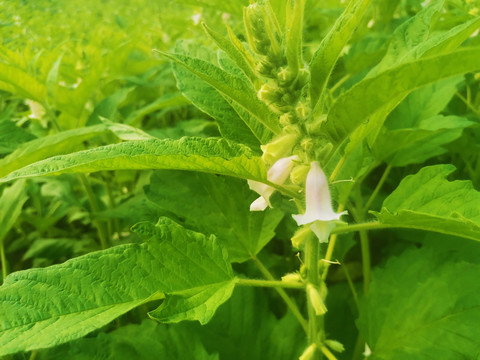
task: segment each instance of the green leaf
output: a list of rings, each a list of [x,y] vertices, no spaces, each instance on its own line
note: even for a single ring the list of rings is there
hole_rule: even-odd
[[[117,110],[120,104],[126,99],[130,92],[135,88],[130,87],[128,88],[122,88],[111,95],[101,100],[95,108],[93,112],[90,116],[87,122],[86,126],[95,125],[101,123],[101,117],[106,118],[112,120],[114,114]]]
[[[339,143],[348,136],[358,127],[378,111],[389,110],[383,115],[385,116],[397,105],[402,101],[405,96],[415,89],[436,81],[475,70],[480,69],[480,47],[472,47],[454,51],[447,54],[418,60],[400,65],[374,76],[361,81],[343,94],[336,100],[329,111],[328,118],[324,125],[324,129],[335,142]],[[377,131],[383,122],[379,122],[373,130]]]
[[[8,120],[0,120],[0,155],[10,153],[13,151],[23,143],[35,139],[35,136],[18,126],[12,121]]]
[[[197,333],[187,326],[168,326],[161,325],[152,320],[145,320],[140,324],[130,324],[107,333],[101,333],[93,338],[80,339],[44,352],[39,353],[40,359],[54,360],[58,359],[85,360],[123,360],[176,359],[209,360],[218,360],[218,355],[209,355],[203,346]]]
[[[178,53],[172,54],[159,51],[159,53],[182,66],[209,84],[222,94],[223,97],[227,98],[236,103],[251,114],[255,119],[276,134],[280,133],[280,127],[278,121],[278,115],[272,112],[267,105],[258,99],[255,90],[244,80],[229,73],[212,64],[202,60]]]
[[[39,82],[33,77],[24,71],[14,66],[6,64],[0,60],[0,88],[4,88],[1,83],[4,82],[9,85],[5,90],[10,91],[14,88],[15,93],[23,97],[34,100],[41,103],[45,102],[47,94],[46,86]]]
[[[179,90],[198,108],[217,121],[222,136],[227,139],[245,144],[255,149],[261,144],[267,143],[271,137],[271,132],[267,129],[245,110],[237,105],[235,109],[232,105],[235,103],[226,99],[213,87],[193,73],[181,65],[174,63],[173,68]],[[195,44],[187,42],[179,42],[176,47],[176,51],[186,55],[195,56],[207,61],[206,57],[210,55],[203,54],[200,48]]]
[[[70,130],[36,139],[22,144],[13,152],[4,158],[0,160],[0,177],[3,177],[13,171],[21,168],[27,165],[51,156],[69,152],[74,150],[85,141],[96,136],[106,133],[107,129],[103,124],[95,126]]]
[[[140,223],[134,230],[149,241],[142,244],[127,244],[88,254],[51,267],[26,270],[9,275],[0,289],[0,344],[0,355],[54,346],[84,336],[93,330],[101,327],[135,307],[150,301],[172,296],[180,298],[185,294],[190,297],[186,299],[203,311],[191,311],[186,318],[206,323],[220,304],[227,299],[235,281],[226,253],[213,236],[208,237],[185,229],[168,219],[161,219],[158,224]],[[223,285],[225,289],[220,297],[208,300],[208,307],[202,308],[205,298],[201,296],[210,286],[219,289]],[[200,295],[200,302],[195,304],[195,293]]]
[[[474,189],[470,181],[454,181],[450,182],[445,179],[456,169],[453,165],[436,165],[422,168],[417,174],[408,176],[402,180],[398,187],[385,199],[381,213],[374,213],[383,225],[390,227],[395,227],[419,229],[453,235],[480,241],[480,193]]]
[[[389,261],[383,269],[375,269],[369,293],[361,307],[358,325],[372,352],[370,359],[375,360],[386,359],[397,360],[410,359],[414,360],[427,359],[475,359],[478,355],[480,331],[478,325],[480,318],[480,283],[478,279],[480,265],[466,262],[462,260],[452,261],[450,252],[440,252],[435,247],[416,249],[407,251]]]
[[[444,0],[436,0],[395,29],[386,54],[380,63],[371,70],[368,74],[369,77],[406,62],[412,61],[427,56],[432,56],[447,53],[454,50],[464,42],[480,25],[480,16],[464,22],[448,30],[436,31],[431,31],[432,21],[439,14],[443,7],[445,2]]]
[[[275,209],[271,209],[264,212],[249,212],[249,206],[256,196],[248,187],[245,181],[233,178],[223,177],[207,174],[166,171],[158,171],[152,175],[150,185],[145,188],[146,196],[158,206],[182,219],[188,227],[206,234],[210,233],[215,234],[228,250],[230,261],[235,262],[243,262],[258,254],[261,250],[275,235],[275,229],[283,217],[283,213]]]
[[[247,51],[243,46],[243,44],[237,39],[232,31],[228,27],[230,39],[214,31],[205,24],[202,24],[207,34],[214,40],[218,47],[224,51],[230,58],[245,74],[250,81],[254,84],[257,78],[254,67],[255,65],[253,58]],[[235,42],[231,41],[232,37]]]
[[[373,150],[377,158],[384,161],[393,166],[405,166],[409,164],[421,163],[430,158],[446,153],[448,149],[441,147],[457,139],[462,135],[463,129],[468,127],[475,123],[461,117],[455,116],[446,116],[438,115],[419,122],[415,128],[400,129],[387,132],[381,135],[377,140]]]
[[[429,38],[432,19],[443,7],[445,0],[433,0],[428,6],[424,8],[414,16],[405,21],[399,26],[395,30],[392,36],[387,52],[380,63],[369,72],[368,76],[372,76],[405,62],[417,59],[424,53],[419,51],[419,47],[425,47],[425,41]]]
[[[265,290],[239,287],[228,302],[221,306],[209,324],[201,327],[196,324],[192,325],[199,333],[206,348],[210,352],[218,352],[221,359],[238,360],[248,359],[253,360],[261,360],[268,359],[285,360],[298,359],[305,346],[305,338],[304,333],[297,320],[290,312],[279,318],[272,311],[272,307],[268,304]]]
[[[1,179],[0,182],[10,181],[14,179],[66,173],[80,173],[110,170],[133,169],[173,169],[188,170],[220,174],[237,177],[262,181],[266,178],[266,171],[265,166],[261,158],[253,156],[252,152],[247,146],[231,143],[223,139],[183,137],[179,140],[166,139],[162,140],[156,140],[132,141],[95,148],[66,155],[57,156],[32,164],[14,172]]]
[[[25,193],[25,181],[20,180],[17,181],[9,187],[4,189],[2,194],[0,198],[0,243],[2,243],[5,236],[10,230],[13,226],[21,213],[22,208],[28,197]]]
[[[328,80],[341,53],[359,24],[368,7],[371,2],[367,0],[351,0],[343,13],[336,21],[333,27],[322,41],[319,47],[314,54],[310,63],[311,81],[311,96],[312,106],[315,108],[321,95],[328,84]]]
[[[285,52],[289,68],[292,72],[297,73],[299,68],[303,67],[302,44],[302,35],[304,23],[304,11],[306,0],[296,0],[293,5],[293,9],[290,2],[287,6],[287,12],[288,10],[287,21],[288,21],[286,35],[286,52]]]

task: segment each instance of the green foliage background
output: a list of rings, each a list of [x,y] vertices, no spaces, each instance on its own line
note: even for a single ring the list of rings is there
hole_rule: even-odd
[[[284,301],[286,297],[305,313],[307,303],[300,289],[280,290],[239,286],[244,278],[274,280],[303,266],[290,241],[297,227],[290,215],[297,213],[290,198],[300,201],[297,188],[276,186],[271,209],[257,214],[248,210],[255,197],[244,179],[268,182],[260,148],[281,132],[277,113],[257,96],[258,75],[228,40],[224,22],[241,41],[246,40],[241,13],[249,1],[156,0],[113,1],[15,0],[0,2],[0,236],[3,284],[0,288],[0,355],[5,359],[297,359],[309,343],[296,313]],[[349,210],[348,223],[332,230],[336,248],[328,257],[340,264],[321,264],[328,288],[325,338],[343,343],[345,351],[335,354],[336,359],[363,359],[365,350],[369,359],[476,359],[480,353],[479,243],[480,237],[480,75],[479,1],[454,0],[308,1],[306,5],[302,47],[296,48],[303,29],[294,27],[287,40],[287,57],[294,62],[296,50],[301,51],[311,73],[309,93],[313,121],[309,126],[317,156],[330,179],[334,202]],[[286,25],[285,0],[270,1],[282,27]],[[322,243],[320,252],[327,257],[329,246]],[[365,240],[371,244],[368,256],[363,252]]]

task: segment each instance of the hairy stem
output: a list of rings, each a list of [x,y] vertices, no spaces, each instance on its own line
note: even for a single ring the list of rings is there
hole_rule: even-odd
[[[296,304],[288,295],[283,288],[275,287],[275,289],[291,311],[297,319],[301,325],[305,332],[308,332],[308,326],[307,322],[298,308]],[[275,281],[274,277],[258,258],[254,255],[250,256],[262,273],[268,280]]]
[[[237,285],[242,286],[264,287],[275,288],[283,288],[300,289],[304,289],[305,285],[301,283],[288,282],[271,280],[246,279],[238,279]]]
[[[99,207],[94,193],[90,183],[88,179],[85,174],[79,174],[78,176],[80,180],[83,185],[89,201],[92,212],[95,213],[99,212]],[[93,221],[96,226],[102,249],[108,248],[108,242],[106,233],[104,228],[98,219]]]

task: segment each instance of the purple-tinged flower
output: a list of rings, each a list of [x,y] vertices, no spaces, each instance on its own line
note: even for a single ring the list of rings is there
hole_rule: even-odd
[[[298,225],[303,225],[313,223],[310,227],[311,229],[321,241],[325,241],[334,225],[330,221],[339,220],[342,215],[346,214],[346,211],[339,213],[334,212],[332,208],[330,192],[327,179],[324,173],[316,161],[311,163],[311,167],[306,178],[306,210],[304,214],[292,215]]]

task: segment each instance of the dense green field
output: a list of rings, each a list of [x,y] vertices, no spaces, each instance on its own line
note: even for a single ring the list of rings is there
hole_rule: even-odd
[[[231,0],[83,0],[0,0],[0,257],[2,281],[0,288],[0,358],[10,360],[85,359],[358,360],[477,359],[480,355],[480,55],[480,0]]]

